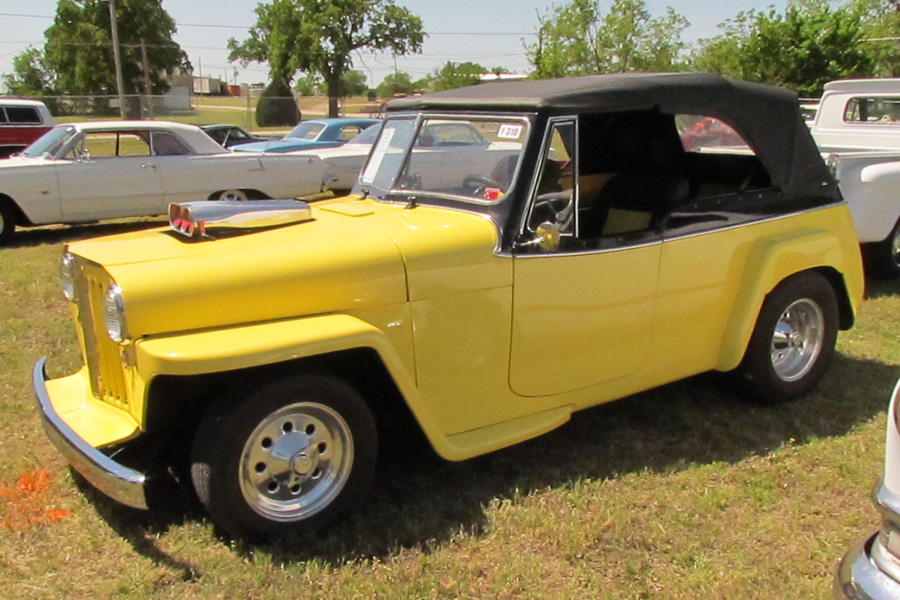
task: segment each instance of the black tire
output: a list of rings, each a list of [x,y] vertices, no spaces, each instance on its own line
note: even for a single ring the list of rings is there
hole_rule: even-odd
[[[272,540],[313,531],[326,525],[363,499],[372,481],[377,453],[377,435],[373,416],[361,396],[345,382],[326,376],[304,375],[279,380],[255,390],[244,397],[211,409],[201,423],[193,443],[191,473],[196,493],[216,523],[235,537],[253,541]]]
[[[4,199],[0,198],[0,246],[7,244],[10,241],[14,234],[16,226],[16,221],[15,214],[11,207]]]
[[[900,277],[900,220],[899,218],[891,233],[886,240],[876,244],[876,248],[879,271],[886,276],[893,277]]]
[[[805,272],[793,276],[780,283],[765,299],[743,361],[737,372],[743,381],[741,388],[753,401],[771,405],[785,403],[796,399],[811,391],[822,377],[834,350],[837,336],[839,313],[835,292],[824,276],[814,272]]]

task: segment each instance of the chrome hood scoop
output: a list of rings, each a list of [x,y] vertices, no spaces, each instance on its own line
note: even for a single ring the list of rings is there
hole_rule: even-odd
[[[228,237],[244,233],[313,220],[309,203],[295,200],[253,200],[251,201],[200,201],[170,204],[168,212],[170,226],[172,230],[188,238],[195,240]]]

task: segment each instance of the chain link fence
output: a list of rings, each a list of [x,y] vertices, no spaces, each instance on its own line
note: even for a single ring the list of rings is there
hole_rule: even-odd
[[[200,125],[226,123],[240,126],[248,130],[260,129],[256,122],[255,113],[258,96],[219,96],[182,93],[171,93],[164,95],[153,96],[143,95],[124,95],[124,118],[129,119],[157,119],[172,120]],[[32,99],[43,101],[57,120],[68,121],[106,119],[119,119],[122,115],[119,96],[95,95],[91,96],[46,96]],[[347,115],[380,117],[383,112],[383,103],[371,100],[354,102],[340,99],[339,104],[341,116]],[[291,98],[297,105],[303,119],[325,117],[328,110],[328,96]]]

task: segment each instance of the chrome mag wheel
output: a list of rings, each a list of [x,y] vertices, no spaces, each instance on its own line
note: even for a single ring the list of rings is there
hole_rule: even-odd
[[[262,420],[246,440],[239,465],[239,482],[242,495],[250,508],[266,519],[281,522],[291,522],[306,519],[330,505],[344,487],[351,473],[354,455],[353,437],[349,426],[336,411],[325,405],[311,402],[301,402],[282,407]]]
[[[791,382],[803,378],[815,364],[821,351],[825,335],[823,312],[817,303],[806,298],[795,301],[786,308],[777,322],[773,334],[771,346],[771,361],[776,374],[782,381]]]

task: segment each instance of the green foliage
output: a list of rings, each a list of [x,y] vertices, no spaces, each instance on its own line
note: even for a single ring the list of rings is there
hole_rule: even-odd
[[[111,95],[117,93],[108,0],[60,0],[53,25],[45,32],[46,40],[42,65],[47,80],[53,80],[56,93],[74,95],[104,94]],[[119,0],[116,6],[125,94],[144,93],[144,78],[141,57],[141,39],[146,41],[152,91],[155,95],[168,90],[166,77],[190,68],[186,55],[171,38],[175,31],[175,23],[157,0]]]
[[[535,68],[534,76],[540,78],[638,71],[677,71],[686,68],[681,56],[688,46],[680,38],[690,23],[681,15],[669,7],[665,17],[653,18],[642,0],[614,0],[607,13],[603,15],[599,0],[571,0],[568,4],[552,6],[547,15],[539,16],[540,26],[537,44],[525,45],[528,58]]]
[[[300,120],[300,113],[289,86],[283,79],[275,79],[262,93],[257,104],[255,117],[258,126],[262,127],[285,126],[295,126]]]
[[[54,82],[52,75],[44,64],[43,52],[35,48],[30,47],[13,58],[13,73],[3,75],[3,81],[8,93],[18,96],[38,98],[52,93]]]
[[[366,74],[358,70],[349,70],[344,73],[341,80],[341,88],[337,94],[342,97],[364,95],[368,90]],[[332,95],[329,90],[329,95]]]
[[[297,78],[297,79],[293,86],[295,91],[302,96],[311,96],[315,94],[316,90],[316,86],[318,86],[320,91],[324,88],[321,76],[315,73],[307,73]]]
[[[481,75],[485,73],[486,69],[480,64],[471,62],[457,63],[448,61],[444,66],[436,70],[433,79],[433,87],[434,91],[439,91],[469,86],[479,83]]]
[[[832,80],[851,77],[867,77],[873,74],[874,60],[862,43],[864,33],[861,12],[850,7],[831,8],[827,2],[806,2],[798,5],[789,5],[782,14],[774,10],[742,12],[722,26],[723,33],[714,39],[703,40],[701,48],[694,57],[694,63],[698,69],[747,80],[783,86],[796,90],[802,96],[819,96],[825,83]]]
[[[390,74],[386,76],[376,90],[377,95],[382,98],[390,98],[396,95],[408,94],[416,91],[417,87],[408,73],[400,72]]]
[[[289,83],[297,71],[320,74],[330,90],[340,90],[342,77],[352,66],[351,52],[362,49],[389,51],[397,56],[420,51],[424,36],[421,19],[390,0],[273,0],[272,4],[261,4],[256,8],[257,20],[246,40],[239,42],[233,38],[229,40],[230,60],[268,62],[273,80],[281,78]],[[338,97],[331,94],[329,100],[329,116],[338,116]]]
[[[854,0],[850,6],[862,17],[863,39],[863,48],[873,61],[872,74],[877,77],[900,77],[900,45],[896,38],[900,32],[900,0]]]

